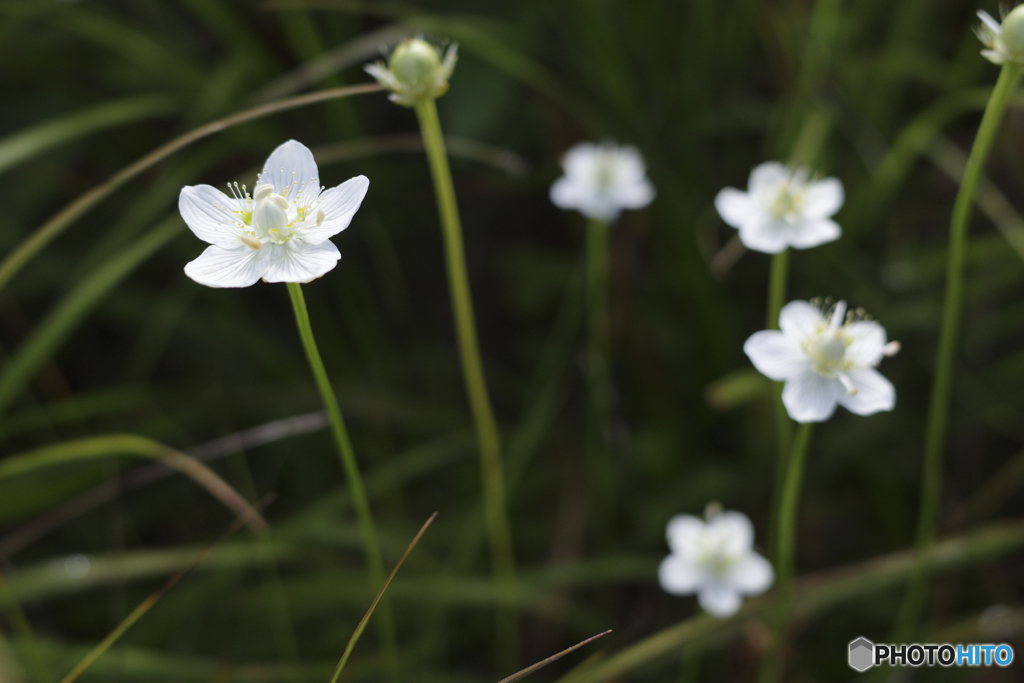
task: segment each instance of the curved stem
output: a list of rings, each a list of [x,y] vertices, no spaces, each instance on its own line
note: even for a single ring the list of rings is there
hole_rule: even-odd
[[[338,451],[345,474],[353,506],[356,512],[363,542],[371,590],[377,590],[384,584],[385,576],[378,542],[370,508],[356,458],[339,405],[316,344],[302,290],[299,283],[286,283],[294,310],[297,325],[306,355],[329,420],[332,436]],[[378,623],[385,663],[393,680],[399,680],[395,626],[389,599],[385,596],[381,602]]]
[[[609,287],[609,224],[592,218],[587,224],[586,247],[586,298],[588,333],[587,360],[587,376],[590,394],[587,413],[587,445],[592,495],[591,512],[604,528],[598,530],[600,534],[610,533],[609,522],[614,506],[614,474],[611,461],[610,439],[612,392],[610,381],[610,356]]]
[[[788,460],[779,508],[778,542],[776,552],[776,591],[778,596],[776,620],[772,643],[761,671],[761,683],[774,683],[781,680],[783,664],[782,658],[784,638],[789,626],[795,569],[795,558],[797,515],[802,486],[805,460],[813,429],[813,423],[800,424],[795,437],[792,451]]]
[[[466,266],[461,225],[442,131],[434,100],[425,100],[415,105],[433,181],[444,241],[448,278],[465,386],[475,424],[481,463],[483,502],[491,552],[492,568],[498,594],[510,597],[515,588],[515,572],[513,543],[507,512],[504,487],[500,437],[490,401],[478,344],[471,295]],[[501,667],[514,670],[519,651],[517,617],[512,599],[500,600],[497,618],[498,651]]]
[[[976,189],[985,163],[993,145],[1006,108],[1021,75],[1021,69],[1011,64],[1005,64],[988,102],[963,175],[952,213],[947,261],[947,276],[941,328],[927,421],[918,526],[915,546],[919,555],[933,543],[937,532],[942,482],[942,456],[947,430],[953,363],[955,358],[964,280],[963,272],[968,225]],[[919,561],[911,576],[907,591],[896,622],[892,642],[901,642],[911,635],[924,604],[927,590],[927,566]]]

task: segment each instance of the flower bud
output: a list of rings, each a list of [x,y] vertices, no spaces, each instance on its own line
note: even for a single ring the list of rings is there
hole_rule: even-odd
[[[401,43],[393,52],[389,61],[389,67],[392,73],[399,82],[411,89],[425,89],[432,85],[437,71],[441,65],[441,60],[436,48],[420,38],[414,38]]]
[[[1001,24],[985,12],[979,10],[978,15],[982,22],[976,29],[976,33],[986,48],[981,53],[987,60],[1000,65],[1009,63],[1024,69],[1024,6],[1018,6],[1006,15]]]
[[[1020,66],[1024,66],[1024,5],[1019,5],[1010,12],[1004,19],[1001,25],[1001,40],[1003,48],[1009,60]]]
[[[448,80],[452,74],[457,57],[457,45],[451,45],[442,57],[439,49],[421,38],[411,38],[400,44],[392,53],[387,66],[382,63],[367,65],[364,69],[377,80],[380,85],[391,91],[390,100],[405,106],[413,106],[419,102],[435,99],[445,93],[449,86]]]

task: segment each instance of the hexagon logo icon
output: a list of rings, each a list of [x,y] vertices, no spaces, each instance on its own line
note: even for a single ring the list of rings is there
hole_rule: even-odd
[[[863,672],[870,668],[874,665],[874,644],[862,636],[849,643],[848,662],[850,667],[859,672]]]

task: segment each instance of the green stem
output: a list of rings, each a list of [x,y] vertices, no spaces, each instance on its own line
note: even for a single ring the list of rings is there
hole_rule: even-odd
[[[797,514],[801,492],[806,455],[813,431],[813,423],[802,423],[797,431],[785,476],[779,510],[779,524],[776,554],[776,589],[778,597],[776,620],[772,642],[761,672],[760,683],[775,683],[782,678],[784,639],[789,626],[795,569],[795,558]]]
[[[947,261],[947,277],[942,322],[927,421],[918,526],[915,546],[919,557],[933,543],[937,533],[942,481],[942,457],[947,429],[953,364],[955,358],[964,280],[963,272],[968,224],[976,190],[984,165],[993,145],[1007,105],[1021,76],[1021,69],[1009,63],[1004,65],[987,105],[963,175],[952,213]],[[920,560],[911,575],[907,591],[896,622],[892,642],[901,642],[911,635],[922,610],[927,592],[927,566]]]
[[[477,339],[471,295],[466,266],[459,213],[441,127],[434,100],[418,102],[415,107],[433,180],[444,241],[448,278],[465,386],[475,424],[481,463],[482,495],[491,553],[492,569],[498,594],[510,599],[499,600],[497,618],[497,636],[499,663],[503,669],[515,670],[519,652],[517,616],[512,598],[516,583],[513,542],[506,507],[500,439],[489,397]]]
[[[587,370],[590,395],[587,413],[587,438],[591,485],[595,495],[592,501],[592,514],[602,519],[602,535],[610,532],[608,519],[614,506],[614,474],[611,464],[610,440],[612,392],[610,381],[610,352],[609,289],[609,240],[610,226],[602,221],[592,218],[587,224],[586,249],[586,302],[588,329]]]
[[[779,508],[792,441],[792,424],[781,398],[782,383],[774,383],[772,394],[776,424],[777,456],[776,476],[773,493],[768,539],[769,559],[775,559],[774,555],[778,536]],[[779,329],[779,316],[786,299],[790,254],[790,249],[773,255],[770,268],[766,329]]]
[[[371,590],[378,590],[384,583],[385,577],[381,555],[370,508],[356,458],[343,417],[316,343],[301,286],[297,283],[286,283],[294,310],[297,325],[307,358],[330,423],[332,436],[339,453],[348,484],[351,500],[357,516],[364,547]],[[385,596],[381,603],[377,622],[386,667],[393,682],[399,680],[397,645],[394,621],[389,599]]]
[[[102,183],[79,196],[7,253],[0,263],[0,291],[34,257],[76,220],[82,216],[123,185],[156,164],[194,142],[237,125],[262,118],[276,113],[335,99],[366,93],[379,92],[383,89],[375,84],[365,84],[317,92],[267,103],[201,126],[172,140],[120,170]]]

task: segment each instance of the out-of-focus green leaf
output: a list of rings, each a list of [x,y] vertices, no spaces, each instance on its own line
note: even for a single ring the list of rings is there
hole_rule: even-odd
[[[182,231],[184,224],[176,215],[161,222],[147,235],[98,268],[70,292],[4,366],[0,379],[0,412],[4,411],[25,387],[33,375],[52,355],[98,302],[144,261]]]
[[[733,372],[717,380],[708,386],[705,392],[705,397],[709,405],[718,410],[731,410],[747,403],[755,399],[768,396],[772,386],[772,382],[762,374],[751,368],[744,368]]]
[[[149,95],[104,103],[78,112],[46,121],[0,139],[0,173],[15,165],[55,147],[98,131],[169,114],[176,108],[171,99],[162,95]]]

